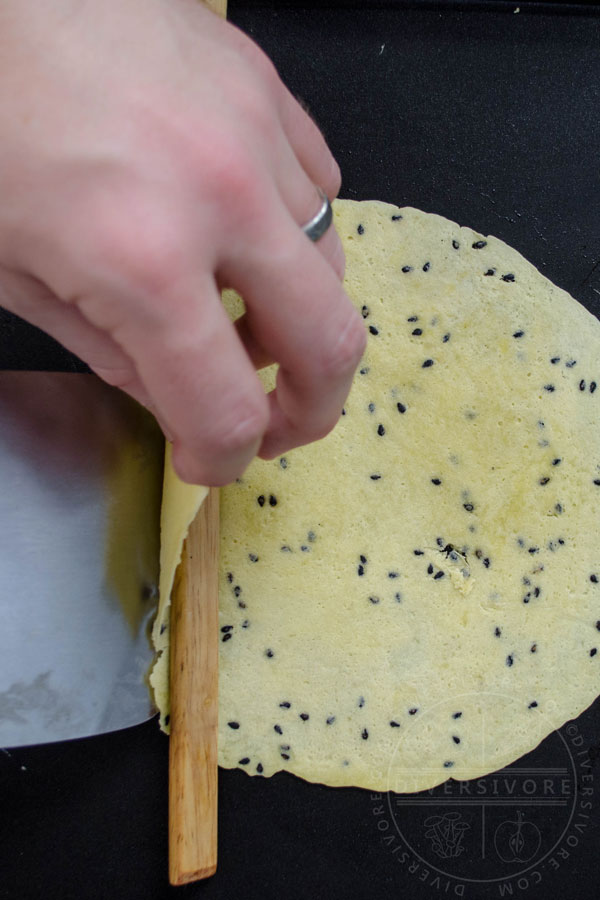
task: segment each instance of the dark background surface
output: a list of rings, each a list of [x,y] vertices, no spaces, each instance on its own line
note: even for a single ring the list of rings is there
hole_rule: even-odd
[[[342,196],[357,199],[375,198],[436,212],[507,241],[596,314],[600,312],[600,9],[524,2],[344,4],[230,2],[230,17],[270,53],[287,85],[308,104],[340,162],[344,178]],[[514,875],[526,865],[478,860],[470,842],[461,860],[426,857],[462,880],[437,875],[431,866],[399,852],[400,839],[381,803],[364,791],[310,785],[283,773],[271,779],[250,778],[240,771],[220,771],[219,870],[212,880],[177,891],[183,898],[370,898],[459,896],[482,898],[508,896],[546,897],[549,891],[571,898],[595,898],[599,888],[600,797],[563,836],[554,852],[519,881]],[[118,898],[151,900],[177,894],[167,886],[167,741],[153,722],[105,737],[0,753],[0,898]],[[80,363],[39,332],[0,310],[0,368],[83,369]],[[574,723],[562,728],[581,791],[585,771],[600,777],[600,706],[598,702]],[[534,772],[565,763],[565,747],[555,734],[511,770]],[[522,807],[541,833],[544,851],[550,850],[563,809]],[[400,808],[398,821],[406,834],[421,826],[418,809]],[[500,874],[509,881],[470,883],[463,878],[492,878]],[[448,812],[439,792],[431,814]],[[492,776],[485,780],[486,797],[494,790]],[[515,806],[504,817],[515,820]]]

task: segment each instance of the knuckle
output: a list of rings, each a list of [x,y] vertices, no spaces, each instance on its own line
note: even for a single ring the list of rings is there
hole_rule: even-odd
[[[164,213],[153,216],[141,216],[129,207],[118,210],[118,215],[103,224],[96,236],[96,243],[100,277],[123,279],[127,287],[134,287],[145,294],[160,295],[170,286],[183,265],[184,241],[178,240],[178,230]],[[136,222],[135,228],[130,227],[132,222]]]
[[[259,443],[267,427],[269,418],[268,401],[263,393],[257,397],[239,399],[218,417],[207,436],[206,445],[208,453],[212,456],[234,456],[252,448]]]
[[[350,375],[356,368],[366,348],[366,336],[364,327],[360,316],[353,310],[345,326],[340,333],[337,339],[329,351],[322,360],[321,367],[324,376],[330,378],[338,378]]]

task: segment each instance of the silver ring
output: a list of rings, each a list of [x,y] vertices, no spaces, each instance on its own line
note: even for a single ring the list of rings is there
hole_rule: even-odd
[[[321,207],[313,218],[302,227],[302,229],[309,239],[314,242],[318,241],[325,233],[331,225],[333,217],[331,204],[325,192],[319,187],[317,187],[318,194],[322,201]]]

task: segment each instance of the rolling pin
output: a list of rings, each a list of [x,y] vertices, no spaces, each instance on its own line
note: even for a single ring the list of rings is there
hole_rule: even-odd
[[[217,869],[218,764],[217,759],[218,697],[218,558],[219,536],[219,490],[212,488],[188,531],[173,589],[171,613],[170,700],[171,706],[169,760],[169,882],[177,886],[212,876]],[[206,0],[206,5],[219,15],[226,17],[227,0]]]

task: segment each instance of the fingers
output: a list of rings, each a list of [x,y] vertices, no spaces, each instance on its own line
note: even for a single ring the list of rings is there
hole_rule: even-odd
[[[323,437],[336,423],[351,384],[354,371],[364,351],[366,339],[363,322],[344,292],[336,274],[283,208],[265,215],[264,227],[254,235],[253,244],[241,265],[233,265],[227,278],[243,295],[247,309],[242,334],[250,333],[254,343],[266,357],[276,360],[280,366],[276,388],[269,401],[270,419],[260,449],[260,456],[270,457],[299,444]]]
[[[193,286],[190,281],[174,295],[161,297],[159,308],[170,310],[168,316],[151,327],[140,329],[132,316],[119,331],[118,340],[129,348],[141,380],[173,438],[173,463],[178,474],[184,481],[217,486],[227,484],[240,475],[258,451],[269,419],[268,403],[250,360],[223,308],[215,283],[210,277]]]
[[[285,87],[282,93],[280,114],[282,125],[288,140],[300,164],[313,184],[320,186],[332,201],[337,195],[341,185],[341,175],[339,167],[318,127]]]

